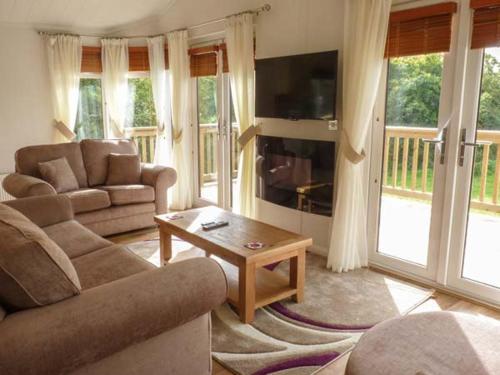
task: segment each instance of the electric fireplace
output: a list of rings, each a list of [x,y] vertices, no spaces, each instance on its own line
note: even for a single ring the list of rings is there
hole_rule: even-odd
[[[286,207],[321,215],[328,216],[332,215],[334,168],[335,164],[335,143],[327,141],[307,140],[258,135],[257,140],[257,152],[256,163],[257,183],[256,196],[266,201]]]

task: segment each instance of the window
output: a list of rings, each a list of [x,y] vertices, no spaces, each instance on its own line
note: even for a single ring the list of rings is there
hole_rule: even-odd
[[[154,105],[151,81],[149,77],[142,77],[138,78],[130,78],[128,81],[128,92],[129,90],[126,122],[125,126],[134,128],[141,127],[156,127],[156,117]]]
[[[95,139],[104,138],[102,98],[101,81],[99,78],[82,78],[80,81],[80,91],[77,118],[75,128],[76,139],[80,140],[88,138]]]

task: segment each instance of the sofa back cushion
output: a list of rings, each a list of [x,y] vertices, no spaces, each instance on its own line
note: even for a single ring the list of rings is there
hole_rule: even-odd
[[[108,158],[111,153],[118,154],[138,154],[137,146],[133,140],[93,140],[90,139],[81,141],[81,147],[84,163],[87,173],[89,186],[105,185],[108,173]]]
[[[16,311],[51,304],[79,294],[81,289],[79,278],[73,265],[64,251],[51,240],[41,229],[19,212],[4,204],[0,204],[0,237],[2,241],[0,245],[0,302],[7,310]]]
[[[57,192],[60,193],[71,191],[79,189],[79,185],[77,180],[66,158],[63,157],[58,159],[53,160],[39,163],[39,169],[43,179],[54,187]]]
[[[79,143],[62,143],[60,144],[46,145],[30,146],[19,149],[15,154],[16,170],[19,173],[39,178],[42,178],[39,168],[39,163],[45,162],[64,157],[66,158],[77,180],[80,187],[88,187],[87,174],[84,166],[81,149]]]

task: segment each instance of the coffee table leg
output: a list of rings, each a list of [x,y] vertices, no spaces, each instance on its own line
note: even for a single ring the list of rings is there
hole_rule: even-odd
[[[254,318],[255,312],[255,264],[241,264],[239,268],[239,311],[240,319],[242,322],[247,324],[252,322]]]
[[[292,298],[294,301],[299,303],[303,301],[304,297],[305,271],[305,249],[299,249],[297,256],[290,258],[290,287],[297,289],[297,292]]]
[[[168,264],[172,256],[172,238],[171,234],[166,232],[160,228],[160,265],[163,266]]]

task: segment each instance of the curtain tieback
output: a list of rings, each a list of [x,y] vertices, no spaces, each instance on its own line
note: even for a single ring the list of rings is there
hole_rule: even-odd
[[[173,134],[173,138],[174,142],[178,144],[181,143],[183,136],[183,132],[182,130],[176,131],[174,130]]]
[[[54,120],[55,122],[54,126],[62,135],[71,141],[76,137],[76,135],[64,122],[56,120]]]
[[[241,147],[241,151],[247,144],[247,143],[257,135],[261,133],[261,128],[260,124],[256,124],[256,125],[249,126],[238,138],[238,142]]]
[[[341,141],[343,145],[342,149],[344,154],[349,161],[354,164],[358,164],[359,163],[365,159],[366,155],[364,150],[361,150],[361,153],[359,153],[352,147],[351,143],[347,134],[344,130],[342,130],[341,135]]]

